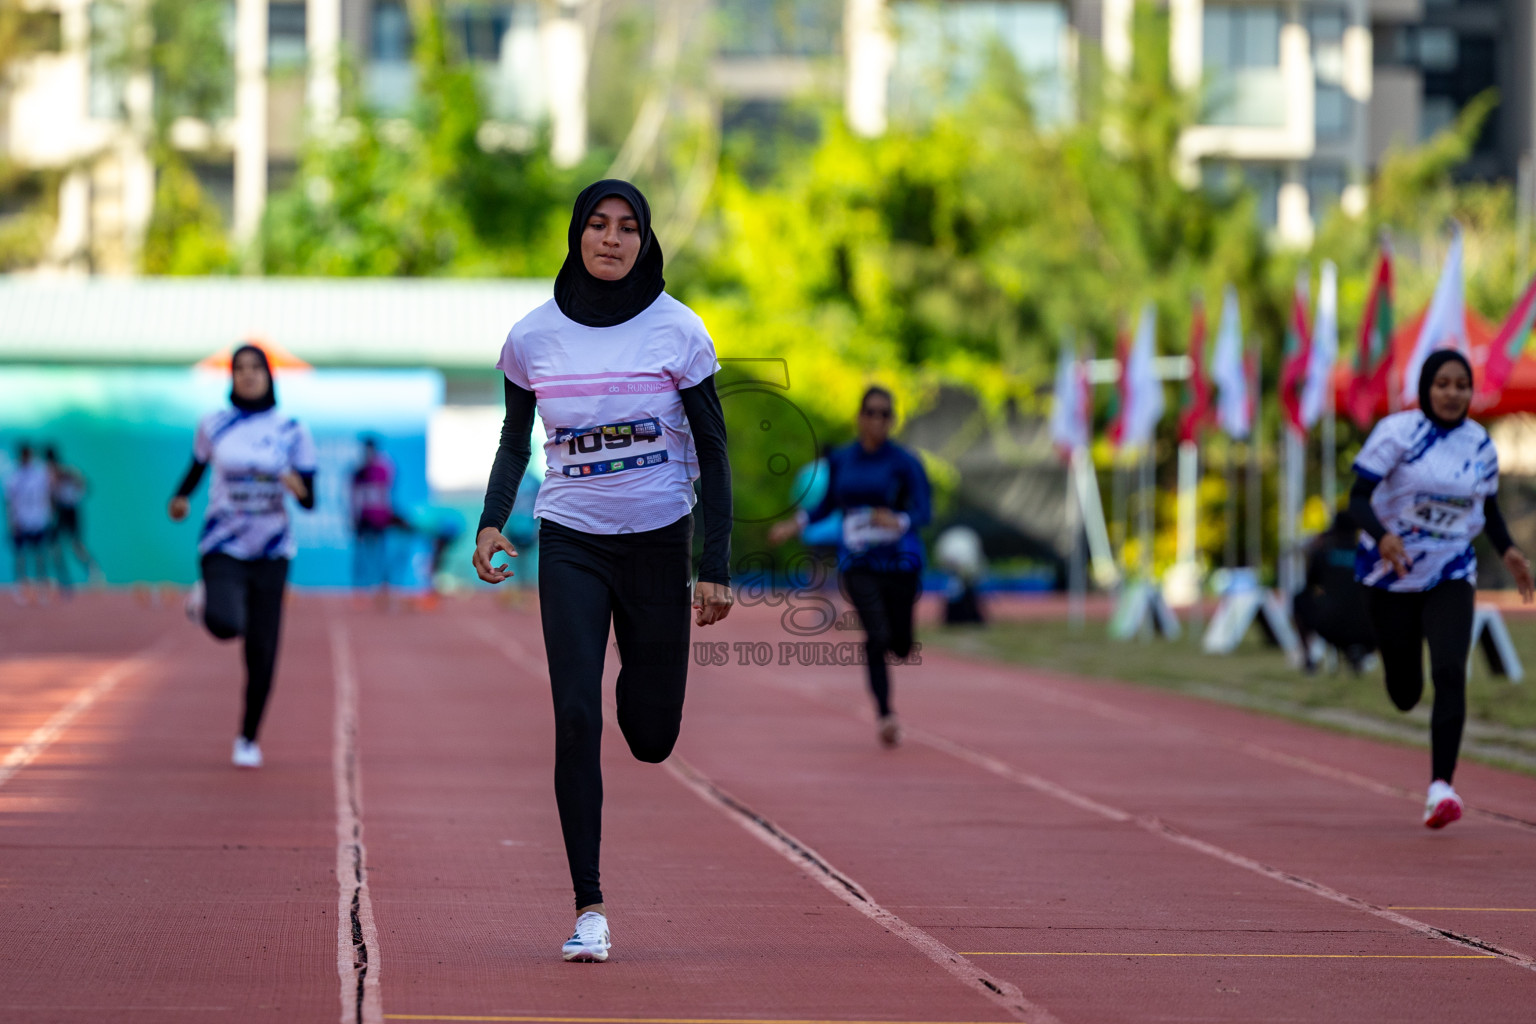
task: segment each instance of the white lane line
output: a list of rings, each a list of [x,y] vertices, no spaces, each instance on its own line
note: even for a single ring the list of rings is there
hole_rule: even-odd
[[[908,728],[907,735],[912,739],[1006,779],[1118,823],[1131,823],[1158,837],[1278,882],[1367,913],[1428,937],[1444,940],[1457,946],[1494,954],[1521,968],[1536,971],[1536,960],[1525,954],[1470,936],[1439,928],[1301,876],[1271,866],[1183,833],[1154,817],[1136,815],[1077,794],[1067,788],[1013,768],[996,758],[926,731]]]
[[[1061,1024],[1050,1012],[1028,1000],[1014,984],[991,976],[937,939],[876,903],[865,890],[815,851],[722,790],[675,752],[662,766],[683,785],[710,806],[725,813],[756,838],[795,865],[837,897],[904,940],[946,970],[950,974],[1016,1018],[1032,1024]],[[547,666],[514,638],[508,637],[481,620],[464,623],[471,632],[525,670],[536,675],[546,674]],[[605,717],[612,718],[612,708],[605,706]]]
[[[1284,766],[1381,796],[1421,804],[1423,793],[1387,783],[1301,755],[1292,754],[1143,712],[1125,709],[1099,698],[1064,692],[1058,687],[1073,685],[1053,679],[1024,678],[1006,687],[1016,694],[1021,688],[1034,698],[1048,704],[1083,711],[1104,719],[1130,725],[1150,725],[1200,738],[1265,762]],[[1489,809],[1468,805],[1465,814],[1527,832],[1536,831],[1536,822]],[[1252,714],[1266,714],[1263,710],[1214,700],[1218,706]],[[971,680],[992,689],[1002,687],[1002,683],[973,676]],[[955,660],[976,668],[968,659],[951,656]],[[1116,683],[1125,687],[1135,684]]]
[[[3,785],[24,767],[36,760],[69,726],[82,713],[127,677],[147,667],[159,651],[170,644],[173,636],[167,635],[155,643],[109,666],[92,682],[78,692],[43,724],[35,729],[25,741],[10,750],[0,762],[0,785]]]
[[[672,776],[710,806],[729,814],[740,826],[851,907],[913,946],[953,977],[1017,1019],[1035,1024],[1060,1024],[1057,1018],[1044,1008],[1028,1000],[1017,986],[989,974],[936,938],[881,906],[857,883],[806,844],[725,792],[675,752],[663,765]]]
[[[1422,922],[1309,879],[1287,872],[1187,835],[1153,817],[1139,815],[1097,801],[1037,775],[1020,770],[995,757],[930,732],[909,728],[905,731],[910,738],[1002,778],[1114,822],[1135,825],[1159,837],[1299,889],[1370,914],[1429,937],[1440,939],[1458,946],[1490,953],[1524,969],[1536,971],[1536,960],[1526,954]],[[832,704],[828,699],[799,685],[783,683],[770,673],[758,673],[770,685],[854,717],[859,716],[847,708]],[[1099,702],[1052,693],[1062,705],[1081,704],[1085,709]],[[1106,706],[1107,717],[1121,717],[1121,709]],[[1308,767],[1309,763],[1297,758],[1297,767]],[[1229,746],[1243,750],[1243,744],[1228,742]],[[1173,727],[1198,732],[1180,724]],[[1146,718],[1134,712],[1124,713]]]
[[[362,818],[362,793],[357,744],[357,682],[346,625],[332,619],[330,627],[335,693],[333,747],[333,775],[336,801],[338,906],[337,965],[340,982],[341,1024],[382,1024],[384,1018],[380,983],[381,965],[379,941],[368,888]]]

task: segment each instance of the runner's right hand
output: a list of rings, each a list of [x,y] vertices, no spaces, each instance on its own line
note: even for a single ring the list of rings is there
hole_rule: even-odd
[[[488,526],[481,530],[477,537],[475,550],[472,559],[474,567],[480,579],[491,584],[497,584],[514,575],[509,566],[492,566],[492,560],[498,552],[503,552],[513,558],[518,557],[518,553],[510,541],[496,528]]]
[[[178,496],[171,499],[168,506],[168,512],[170,519],[174,522],[179,522],[186,518],[189,510],[189,502],[186,497]]]
[[[1410,565],[1401,536],[1392,533],[1386,533],[1378,544],[1378,551],[1381,557],[1390,564],[1399,577],[1407,577]]]

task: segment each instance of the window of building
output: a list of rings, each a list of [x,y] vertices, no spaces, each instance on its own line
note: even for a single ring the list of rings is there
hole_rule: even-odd
[[[1054,0],[957,0],[948,4],[906,0],[890,5],[896,32],[897,52],[891,78],[891,108],[894,116],[925,116],[942,104],[959,102],[974,91],[1000,59],[1008,61],[1025,78],[1033,111],[1045,123],[1062,123],[1070,114],[1071,92],[1065,54],[1068,19],[1065,5]]]
[[[374,61],[386,63],[402,63],[410,60],[413,43],[413,36],[408,15],[402,3],[389,2],[378,4],[373,10],[371,22],[371,56]]]
[[[719,0],[716,21],[720,42],[720,52],[727,56],[761,57],[772,56],[829,56],[837,53],[843,5],[825,0]]]
[[[1453,72],[1459,64],[1458,41],[1457,34],[1450,28],[1430,26],[1423,26],[1416,32],[1415,62],[1421,69],[1431,72]]]
[[[1279,40],[1283,17],[1278,5],[1234,5],[1208,4],[1203,9],[1203,55],[1206,90],[1201,120],[1206,124],[1259,127],[1282,127],[1286,120],[1286,96],[1279,64]]]
[[[88,104],[90,117],[106,120],[116,120],[123,116],[124,92],[125,84],[119,44],[115,41],[121,39],[126,27],[126,11],[120,4],[109,2],[94,2],[89,9],[90,30]]]
[[[1322,142],[1340,141],[1348,138],[1353,124],[1353,103],[1343,89],[1344,73],[1343,40],[1348,18],[1343,8],[1318,5],[1307,11],[1307,24],[1314,67],[1315,83],[1314,127],[1316,138]]]
[[[461,53],[470,60],[482,62],[495,62],[500,60],[502,41],[512,23],[512,11],[507,7],[489,7],[476,6],[450,9],[447,15],[447,28],[458,44]]]
[[[1319,226],[1339,202],[1347,183],[1347,175],[1344,168],[1338,165],[1317,164],[1308,167],[1306,173],[1306,187],[1309,199],[1310,212],[1313,223]]]
[[[1279,6],[1257,5],[1232,6],[1208,3],[1203,9],[1203,55],[1205,68],[1210,71],[1279,67],[1279,38],[1283,19]]]
[[[306,32],[307,18],[307,5],[302,2],[273,2],[268,5],[268,66],[275,70],[291,69],[304,66],[307,52]]]

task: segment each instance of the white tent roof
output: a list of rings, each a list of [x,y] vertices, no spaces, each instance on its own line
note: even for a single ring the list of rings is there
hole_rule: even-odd
[[[189,364],[246,339],[267,339],[315,365],[428,366],[443,368],[491,368],[508,331],[517,320],[552,296],[551,281],[532,279],[511,280],[278,278],[104,278],[58,279],[0,276],[0,362],[76,362]]]

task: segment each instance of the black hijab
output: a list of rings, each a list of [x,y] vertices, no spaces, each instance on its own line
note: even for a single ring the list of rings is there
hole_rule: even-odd
[[[568,254],[555,282],[554,296],[559,309],[569,318],[588,327],[609,327],[626,322],[650,306],[664,289],[662,250],[652,230],[649,205],[642,193],[631,183],[617,179],[604,179],[586,187],[576,199],[568,232]],[[580,250],[581,235],[596,206],[610,195],[622,198],[631,206],[638,221],[641,245],[634,263],[625,277],[613,282],[594,277],[584,265]]]
[[[231,356],[231,375],[233,376],[236,360],[244,353],[249,352],[254,353],[267,373],[268,385],[265,395],[257,399],[249,400],[241,398],[231,386],[230,401],[237,409],[247,413],[261,412],[275,407],[275,388],[270,365],[266,353],[259,346],[244,344],[235,349]]]
[[[1422,365],[1418,386],[1419,410],[1437,426],[1446,430],[1456,429],[1468,418],[1465,411],[1460,418],[1453,421],[1444,420],[1435,413],[1430,396],[1431,388],[1436,375],[1445,364],[1452,361],[1460,362],[1467,371],[1469,382],[1473,380],[1471,367],[1467,359],[1459,352],[1453,349],[1439,349],[1429,354]]]

